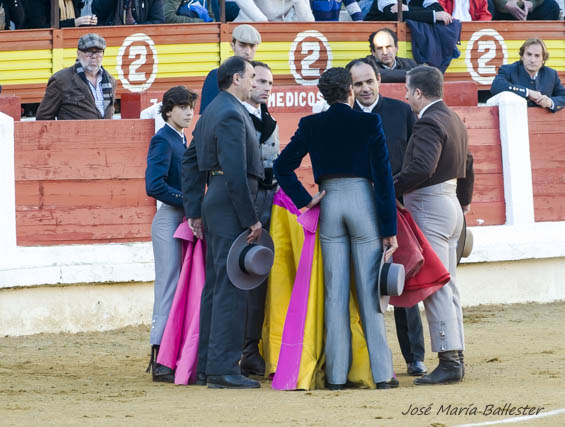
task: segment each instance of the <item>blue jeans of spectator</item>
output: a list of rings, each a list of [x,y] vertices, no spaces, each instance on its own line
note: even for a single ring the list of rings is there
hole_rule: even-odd
[[[239,6],[233,1],[227,0],[225,6],[226,22],[231,22],[236,18],[239,13]],[[220,21],[220,9],[218,0],[211,0],[212,8],[214,15],[215,21],[218,22]]]
[[[326,381],[332,384],[345,384],[352,361],[350,318],[349,306],[350,284],[350,267],[353,269],[360,315],[367,345],[373,379],[376,383],[390,380],[393,376],[391,352],[387,343],[383,313],[378,313],[375,287],[379,260],[381,255],[382,247],[372,183],[364,178],[333,178],[321,180],[320,190],[326,190],[326,195],[321,202],[320,225],[320,237],[324,266],[326,345]]]
[[[358,0],[359,5],[361,9],[363,18],[363,20],[369,11],[373,3],[373,0]]]

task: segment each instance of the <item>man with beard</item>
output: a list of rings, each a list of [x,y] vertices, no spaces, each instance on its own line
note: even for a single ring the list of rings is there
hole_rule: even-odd
[[[114,112],[114,105],[116,82],[114,78],[101,66],[107,42],[99,35],[92,32],[81,37],[78,42],[77,61],[73,66],[60,70],[49,79],[44,97],[37,111],[36,120],[74,120],[97,119],[111,119]]]
[[[265,229],[269,230],[273,199],[278,187],[277,181],[273,174],[273,163],[280,151],[278,124],[268,112],[267,105],[273,84],[273,76],[270,68],[267,64],[257,61],[253,62],[255,74],[255,87],[252,91],[249,99],[242,103],[248,111],[256,131],[261,151],[261,159],[264,168],[265,178],[259,181],[257,196],[255,202],[256,211],[260,221]],[[259,342],[261,338],[267,285],[267,280],[262,285],[250,291],[248,297],[246,328],[246,334],[240,366],[243,375],[256,375],[263,376],[265,372],[265,362],[259,351]]]

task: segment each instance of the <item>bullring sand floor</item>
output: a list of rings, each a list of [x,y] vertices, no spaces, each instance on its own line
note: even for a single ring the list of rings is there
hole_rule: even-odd
[[[392,312],[387,313],[388,334],[400,387],[394,390],[347,390],[335,392],[324,390],[283,392],[270,389],[270,381],[263,380],[261,390],[209,390],[205,387],[154,383],[144,371],[149,357],[148,326],[130,327],[114,331],[72,334],[41,334],[30,336],[0,338],[0,425],[136,425],[332,425],[409,426],[454,426],[472,423],[487,423],[529,413],[547,416],[528,419],[513,425],[565,426],[565,389],[565,302],[549,304],[529,304],[473,307],[465,310],[466,344],[466,376],[464,382],[451,386],[416,387],[406,373],[394,331]],[[435,355],[428,351],[425,364],[432,369],[435,365]]]

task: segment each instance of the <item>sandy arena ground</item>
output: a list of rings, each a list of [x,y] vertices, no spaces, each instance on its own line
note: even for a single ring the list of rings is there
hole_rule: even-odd
[[[406,373],[394,332],[392,312],[387,313],[388,332],[400,384],[396,390],[349,390],[334,392],[323,390],[283,392],[273,390],[265,379],[260,390],[209,390],[205,387],[153,383],[144,371],[149,358],[148,327],[142,326],[101,333],[55,334],[0,338],[0,425],[215,425],[219,424],[236,425],[360,425],[383,426],[455,426],[470,423],[482,423],[511,418],[510,406],[521,412],[544,414],[549,416],[525,420],[518,425],[565,426],[565,411],[547,414],[565,407],[565,302],[543,305],[484,306],[465,309],[466,343],[466,377],[463,383],[448,386],[416,387]],[[411,407],[430,408],[427,415],[404,415]],[[427,353],[426,366],[435,367],[435,355]]]

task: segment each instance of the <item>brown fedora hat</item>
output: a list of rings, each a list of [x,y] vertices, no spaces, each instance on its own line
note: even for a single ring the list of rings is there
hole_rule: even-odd
[[[250,231],[245,231],[240,234],[233,243],[229,251],[227,259],[227,272],[229,280],[238,288],[244,290],[250,290],[255,288],[262,284],[268,276],[273,264],[274,258],[274,243],[269,233],[263,228],[259,241],[249,244],[247,242],[247,237]]]
[[[404,290],[405,278],[405,270],[403,265],[389,262],[385,262],[383,250],[379,266],[377,280],[377,291],[378,298],[377,309],[379,313],[384,313],[388,307],[390,296],[400,296]]]

